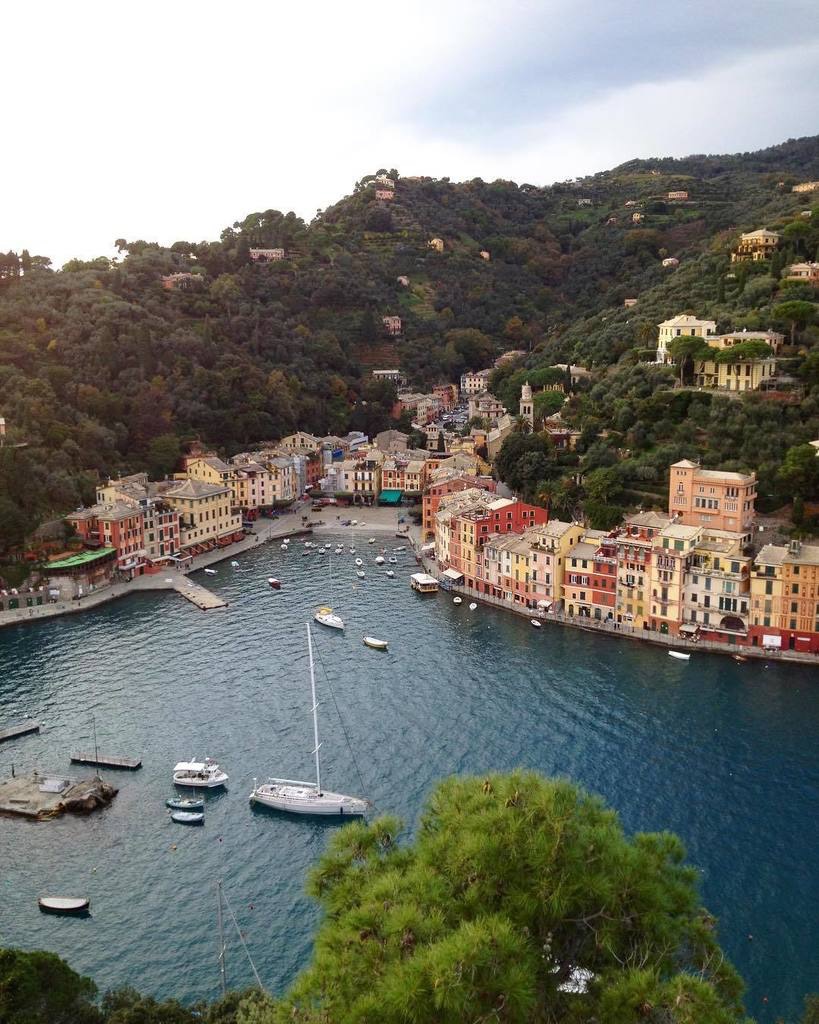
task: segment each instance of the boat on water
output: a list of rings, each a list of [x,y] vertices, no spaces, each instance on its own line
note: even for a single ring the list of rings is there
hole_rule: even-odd
[[[310,684],[311,688],[316,780],[311,782],[277,778],[272,778],[260,785],[255,782],[250,797],[250,802],[282,811],[304,815],[341,816],[363,816],[369,807],[368,802],[360,798],[323,790],[321,785],[320,746],[318,726],[316,689],[311,630],[307,624]]]
[[[74,897],[53,897],[47,896],[38,898],[38,905],[40,910],[45,913],[61,915],[82,915],[87,913],[90,907],[90,898],[84,897],[80,898]]]
[[[395,578],[395,573],[394,571],[390,569],[391,570],[387,570],[385,574],[387,578]]]
[[[331,543],[327,542],[324,546],[325,549],[329,549],[332,547]]]
[[[380,565],[384,564],[385,560],[383,556],[381,555],[377,555],[374,561],[376,565]]]
[[[398,559],[392,556],[388,558],[388,562],[391,564],[397,564]]]
[[[396,553],[402,552],[407,549],[403,546],[398,546],[400,547],[396,547],[392,550]]]
[[[355,560],[355,564],[358,568],[363,566],[363,562],[361,558],[356,558]]]
[[[205,574],[213,575],[217,574],[217,571],[213,569],[209,568],[206,568],[203,570]]]
[[[748,661],[748,658],[745,656],[736,654],[738,655],[733,655],[733,660],[739,663],[744,663]]]
[[[281,590],[281,583],[278,579],[270,576],[267,580],[268,585],[275,590]]]
[[[165,801],[166,807],[179,811],[202,811],[204,808],[204,798],[170,798]]]
[[[339,547],[338,546],[335,550],[335,554],[343,554],[343,548]]]
[[[188,825],[202,825],[204,822],[204,813],[192,811],[173,811],[171,814],[171,820],[177,823]]]
[[[335,629],[344,630],[344,625],[343,619],[338,615],[334,613],[332,607],[326,606],[322,606],[314,613],[314,619],[321,624]]]
[[[537,619],[530,619],[530,623],[533,627],[538,628],[542,628],[542,623]]]
[[[477,609],[477,603],[475,602],[471,602],[468,607],[469,607],[469,610],[473,611]]]
[[[355,549],[354,547],[350,547],[349,549],[349,553],[351,554],[355,554]]]
[[[688,661],[692,655],[672,650],[669,650],[668,653],[669,656],[678,660]]]
[[[289,545],[284,543],[280,545],[280,549],[283,551],[287,551],[289,549]]]
[[[373,544],[375,543],[375,539],[376,538],[372,537],[368,539],[367,543],[369,544]]]
[[[460,605],[462,602],[462,598],[459,596],[455,596],[453,599],[453,604]]]
[[[369,636],[363,636],[363,643],[367,646],[375,650],[386,651],[388,650],[388,641]]]
[[[239,562],[236,560],[232,560],[230,564],[231,564],[231,567],[235,568],[239,567]]]
[[[201,788],[217,788],[226,784],[229,778],[228,776],[213,759],[208,757],[203,761],[180,762],[175,765],[173,773],[173,783],[178,786]]]
[[[360,579],[364,579],[365,577],[365,572],[360,569],[356,571],[356,576]]]

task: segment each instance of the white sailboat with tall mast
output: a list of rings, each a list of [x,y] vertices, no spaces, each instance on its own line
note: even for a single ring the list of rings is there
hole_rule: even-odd
[[[314,614],[314,619],[321,624],[339,630],[343,630],[345,626],[343,619],[338,614],[334,612],[332,606],[321,606]],[[333,599],[332,560],[329,564],[331,602]]]
[[[272,778],[260,785],[255,780],[249,801],[279,810],[304,815],[360,816],[365,814],[369,806],[368,801],[360,798],[323,790],[321,783],[320,747],[318,728],[316,688],[311,631],[308,623],[307,630],[313,723],[316,782],[308,782],[288,779]]]

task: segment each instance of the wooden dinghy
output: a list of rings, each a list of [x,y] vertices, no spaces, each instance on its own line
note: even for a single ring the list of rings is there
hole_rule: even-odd
[[[373,649],[383,651],[387,651],[388,647],[388,641],[369,636],[363,636],[363,643],[367,646]]]

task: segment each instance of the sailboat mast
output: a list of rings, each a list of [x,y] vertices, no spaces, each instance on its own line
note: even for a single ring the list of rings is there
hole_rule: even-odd
[[[317,792],[321,794],[319,740],[317,714],[317,704],[313,655],[311,632],[309,622],[307,628],[311,688],[314,735],[316,771],[316,778]]]
[[[221,879],[216,881],[217,901],[217,914],[219,941],[219,955],[218,959],[220,976],[220,980],[222,996],[226,995],[226,975],[225,952],[225,944],[223,928],[222,903],[222,884]]]

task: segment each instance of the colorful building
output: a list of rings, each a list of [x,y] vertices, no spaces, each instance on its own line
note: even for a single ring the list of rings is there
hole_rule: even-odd
[[[755,556],[751,577],[751,608],[749,633],[751,645],[774,650],[791,650],[819,654],[819,546],[806,544],[794,539],[788,546],[767,545]]]
[[[751,542],[757,493],[756,473],[746,474],[716,470],[704,470],[696,463],[683,459],[670,467],[668,511],[679,523],[740,534],[745,542]]]
[[[650,597],[649,628],[665,634],[678,635],[682,620],[686,575],[692,553],[702,538],[702,528],[675,522],[660,531],[653,539],[650,572]]]
[[[754,231],[742,234],[736,250],[731,253],[731,262],[760,261],[769,259],[777,249],[780,237],[778,233],[763,228]]]
[[[712,320],[701,320],[694,316],[687,314],[680,314],[658,325],[658,345],[655,360],[657,364],[670,364],[673,360],[668,349],[671,342],[680,336],[692,336],[707,339],[716,334],[716,322]]]
[[[70,524],[88,548],[112,548],[116,553],[116,570],[131,577],[142,574],[146,564],[146,553],[144,539],[144,517],[142,509],[133,503],[116,500],[109,503],[99,504],[73,512],[64,518]]]
[[[634,513],[626,517],[623,528],[617,533],[617,548],[618,554],[616,603],[616,618],[618,622],[632,625],[636,628],[643,628],[648,620],[650,588],[651,560],[655,537],[671,523],[671,517],[652,511]]]
[[[185,554],[195,555],[219,546],[223,547],[243,538],[241,513],[234,510],[233,492],[229,486],[211,483],[193,477],[170,485],[163,495],[165,501],[180,514],[180,547]]]

